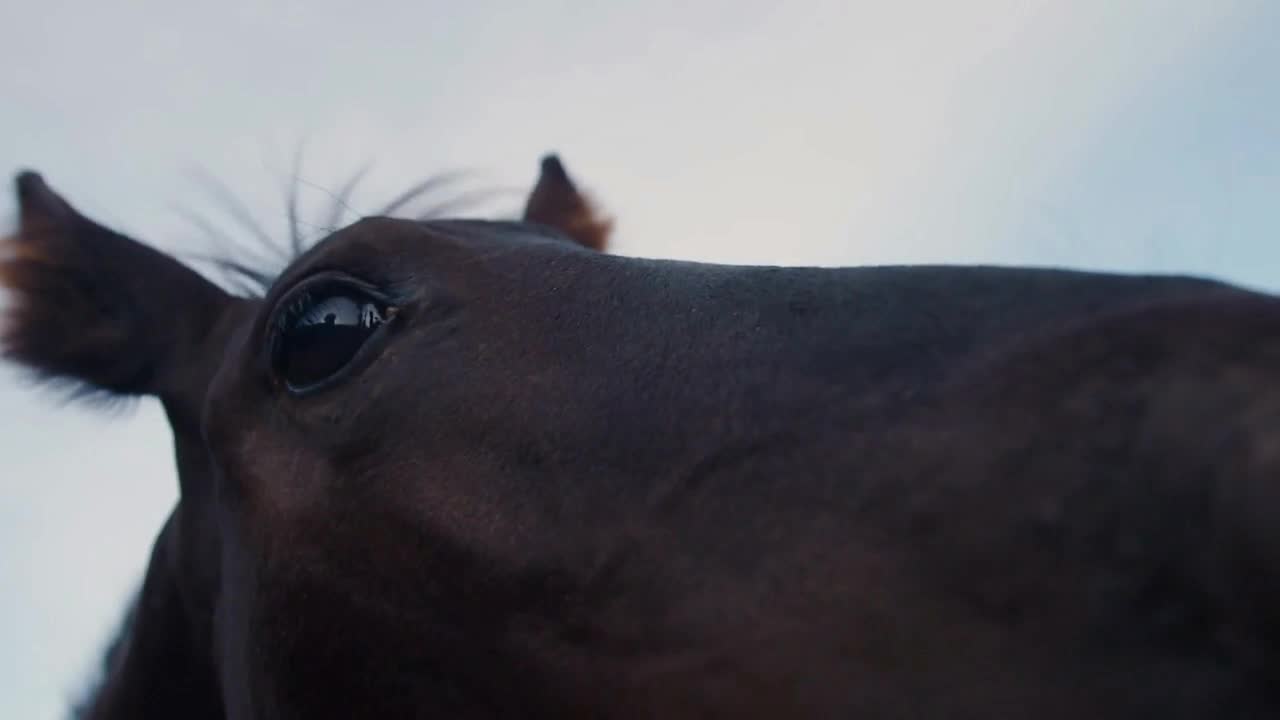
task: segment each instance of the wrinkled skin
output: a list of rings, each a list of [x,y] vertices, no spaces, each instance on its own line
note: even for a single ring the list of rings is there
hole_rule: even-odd
[[[174,427],[183,498],[160,537],[117,676],[101,693],[120,692],[134,712],[101,710],[100,717],[152,716],[170,694],[188,717],[272,718],[367,717],[1263,718],[1277,716],[1277,591],[1280,460],[1280,300],[1208,281],[1020,269],[944,267],[836,269],[735,267],[611,257],[563,233],[565,225],[365,219],[330,236],[288,268],[262,302],[229,298],[167,259],[86,222],[29,176],[17,252],[0,277],[22,297],[6,340],[13,358],[115,392],[160,396]],[[295,393],[274,360],[292,297],[322,278],[377,290],[389,317],[328,386]],[[148,261],[152,271],[111,311],[87,312],[64,299]],[[40,334],[58,312],[84,326],[136,329],[49,339]],[[169,297],[183,322],[164,318],[141,298]],[[122,359],[123,339],[148,351]]]

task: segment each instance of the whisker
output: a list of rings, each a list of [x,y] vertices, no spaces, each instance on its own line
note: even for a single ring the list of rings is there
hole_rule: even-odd
[[[236,233],[230,232],[200,214],[181,207],[173,208],[177,213],[203,233],[208,244],[222,246],[222,252],[192,255],[192,259],[211,267],[231,290],[258,297],[269,290],[281,270],[306,252],[316,239],[312,235],[328,235],[341,225],[345,212],[360,218],[365,215],[350,205],[350,198],[374,165],[371,160],[350,176],[336,193],[302,177],[303,144],[295,153],[292,174],[284,196],[289,235],[288,243],[282,243],[272,238],[255,219],[244,203],[223,183],[202,169],[194,173],[197,180],[215,195],[238,226],[248,230],[257,243],[246,243]],[[470,211],[503,196],[521,192],[515,188],[489,188],[458,193],[413,215],[401,212],[410,204],[445,186],[475,175],[475,171],[455,170],[433,175],[409,187],[373,215],[437,219]],[[320,192],[332,199],[326,224],[309,222],[302,217],[300,189],[304,186]]]
[[[451,180],[459,179],[469,174],[468,171],[458,171],[441,173],[426,179],[412,186],[378,211],[374,215],[390,216],[407,204],[435,188]]]
[[[278,261],[271,261],[261,255],[256,250],[246,247],[232,235],[219,228],[198,213],[175,206],[172,210],[205,234],[207,244],[215,252],[220,244],[222,251],[249,257],[247,261],[233,261],[213,254],[191,253],[179,253],[180,256],[210,265],[218,272],[220,279],[231,284],[233,289],[248,295],[258,294],[270,286],[273,273],[262,270],[252,270],[253,265],[262,268],[288,265],[289,258],[282,253]],[[271,245],[266,250],[278,249]],[[230,247],[239,249],[229,251]]]
[[[254,218],[252,214],[238,197],[218,179],[202,169],[198,169],[193,173],[194,179],[216,195],[225,205],[224,209],[249,232],[256,237],[265,245],[270,246],[274,244],[273,239]]]
[[[432,206],[415,217],[419,220],[442,219],[465,208],[473,207],[497,196],[519,194],[519,190],[511,188],[492,189],[472,191],[460,194],[451,199]]]
[[[326,235],[333,231],[334,228],[298,218],[297,222],[300,226],[314,232],[316,235]],[[296,252],[292,255],[292,259],[301,256],[313,243],[308,241],[304,236],[301,243],[298,246]]]
[[[255,295],[265,291],[274,281],[276,273],[262,269],[261,264],[257,266],[244,262],[207,254],[185,253],[180,256],[193,261],[210,265],[222,272],[228,282],[234,283],[238,289],[242,290]]]
[[[303,240],[300,234],[298,204],[299,196],[298,189],[306,143],[305,138],[299,142],[295,152],[291,177],[286,192],[286,205],[289,227],[289,233],[292,255],[297,256],[302,254]]]
[[[179,206],[171,206],[171,210],[202,232],[208,240],[225,246],[230,245],[240,246],[246,252],[255,252],[252,248],[245,245],[233,235],[223,230],[199,213]],[[282,258],[286,258],[282,253]]]
[[[321,186],[307,183],[312,187],[326,194],[334,201],[326,226],[333,231],[342,223],[342,215],[345,211],[358,218],[362,215],[349,205],[349,201],[352,194],[358,185],[371,169],[374,163],[370,161],[350,177],[340,189],[336,195]]]

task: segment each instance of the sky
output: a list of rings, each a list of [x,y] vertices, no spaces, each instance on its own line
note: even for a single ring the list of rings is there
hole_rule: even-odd
[[[375,164],[352,209],[367,212],[410,183],[441,170],[468,170],[471,189],[508,188],[485,211],[515,213],[545,151],[558,151],[574,176],[618,219],[615,252],[627,255],[755,264],[1001,263],[1204,275],[1280,292],[1280,4],[1266,0],[871,2],[541,2],[369,2],[225,0],[207,4],[42,1],[0,7],[0,175],[32,167],[90,217],[184,257],[209,249],[179,207],[216,217],[219,207],[193,173],[210,173],[232,188],[274,233],[285,232],[281,187],[289,181],[294,150],[305,140],[303,208],[319,213],[332,190],[369,160]],[[154,401],[111,412],[68,404],[0,365],[0,711],[0,718],[55,718],[81,692],[142,573],[150,544],[177,495],[169,433]],[[8,190],[0,200],[0,221],[9,229],[15,210]]]

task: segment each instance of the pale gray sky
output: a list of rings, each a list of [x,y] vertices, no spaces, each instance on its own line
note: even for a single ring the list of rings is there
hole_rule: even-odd
[[[241,192],[260,218],[284,228],[279,193],[296,142],[309,138],[304,179],[332,188],[369,158],[378,163],[357,206],[367,208],[426,173],[460,167],[484,171],[475,184],[527,187],[542,153],[553,148],[619,219],[618,252],[636,255],[773,264],[851,264],[922,261],[1027,263],[1207,274],[1275,290],[1280,282],[1280,4],[1266,0],[870,2],[546,2],[517,8],[514,3],[280,1],[227,0],[209,5],[43,1],[0,8],[0,173],[32,166],[90,215],[168,249],[197,252],[196,235],[171,209],[176,205],[215,209],[186,172],[203,166]],[[57,405],[0,369],[0,486],[0,718],[54,718],[79,690],[140,574],[152,538],[176,494],[167,427],[151,401],[122,416]],[[318,208],[327,198],[317,190],[303,198]],[[0,213],[13,213],[7,188]]]

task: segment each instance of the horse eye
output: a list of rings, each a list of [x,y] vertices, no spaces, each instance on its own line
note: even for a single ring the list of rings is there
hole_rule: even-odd
[[[326,292],[303,292],[287,306],[278,321],[272,351],[273,372],[293,391],[305,390],[335,378],[343,372],[374,333],[388,321],[391,311],[389,306],[354,288],[340,287]]]

